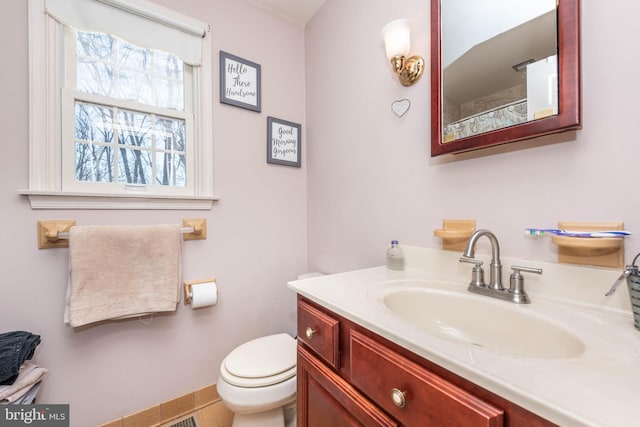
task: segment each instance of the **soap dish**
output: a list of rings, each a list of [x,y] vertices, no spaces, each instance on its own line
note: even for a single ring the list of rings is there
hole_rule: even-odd
[[[558,246],[558,262],[563,263],[604,267],[613,268],[624,268],[624,238],[593,238],[558,236],[552,236],[552,242]],[[586,222],[558,222],[558,228],[567,230],[586,231],[595,232],[605,230],[623,230],[625,225],[621,222],[595,223]]]
[[[476,230],[476,220],[449,219],[442,220],[442,228],[434,230],[433,235],[442,239],[442,248],[448,250],[462,251],[465,249],[469,239]]]

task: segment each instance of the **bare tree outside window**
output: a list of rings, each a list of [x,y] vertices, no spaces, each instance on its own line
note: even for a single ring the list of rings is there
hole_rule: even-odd
[[[75,134],[76,180],[81,181],[186,187],[186,120],[170,116],[170,111],[184,111],[184,66],[180,58],[166,53],[137,47],[110,35],[77,31],[76,44],[76,86],[79,91],[104,98],[105,103],[75,102]],[[108,99],[126,100],[141,106],[139,110],[118,107]],[[168,110],[166,115],[159,114],[153,109],[144,110],[146,105]]]

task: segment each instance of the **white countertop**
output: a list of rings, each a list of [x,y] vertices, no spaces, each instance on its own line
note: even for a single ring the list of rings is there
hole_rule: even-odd
[[[511,265],[543,268],[543,276],[525,274],[525,287],[532,301],[531,305],[520,305],[499,301],[544,317],[570,331],[584,343],[585,351],[577,357],[555,359],[514,356],[452,339],[447,339],[407,323],[386,309],[376,298],[376,290],[386,283],[402,280],[438,282],[440,286],[451,286],[451,291],[464,292],[471,277],[471,265],[458,263],[459,253],[448,251],[403,246],[407,265],[404,271],[391,271],[384,266],[290,282],[289,287],[296,292],[396,343],[401,346],[561,426],[602,426],[619,427],[640,425],[640,415],[637,410],[640,399],[640,332],[634,329],[626,283],[611,297],[604,297],[605,292],[620,274],[619,270],[583,267],[516,259],[502,258],[503,278],[507,284]],[[489,265],[489,256],[477,255]],[[488,296],[472,295],[478,299]]]

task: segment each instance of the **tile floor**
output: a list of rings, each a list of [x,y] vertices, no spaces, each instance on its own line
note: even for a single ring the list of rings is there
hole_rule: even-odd
[[[227,409],[221,401],[219,401],[204,407],[196,411],[195,416],[196,416],[199,427],[231,427],[233,416],[232,412]]]
[[[199,427],[231,427],[233,416],[232,412],[227,409],[218,396],[215,383],[195,391],[124,417],[99,426],[100,427],[170,427],[190,416],[194,416]]]

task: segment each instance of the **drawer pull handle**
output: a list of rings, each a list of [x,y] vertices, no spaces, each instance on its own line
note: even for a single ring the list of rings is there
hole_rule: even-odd
[[[394,387],[391,391],[391,398],[393,402],[397,407],[402,408],[406,405],[406,403],[405,392],[402,391]]]
[[[316,332],[318,331],[310,327],[307,327],[306,330],[306,336],[308,339],[312,339],[314,335],[314,334],[318,333]]]

